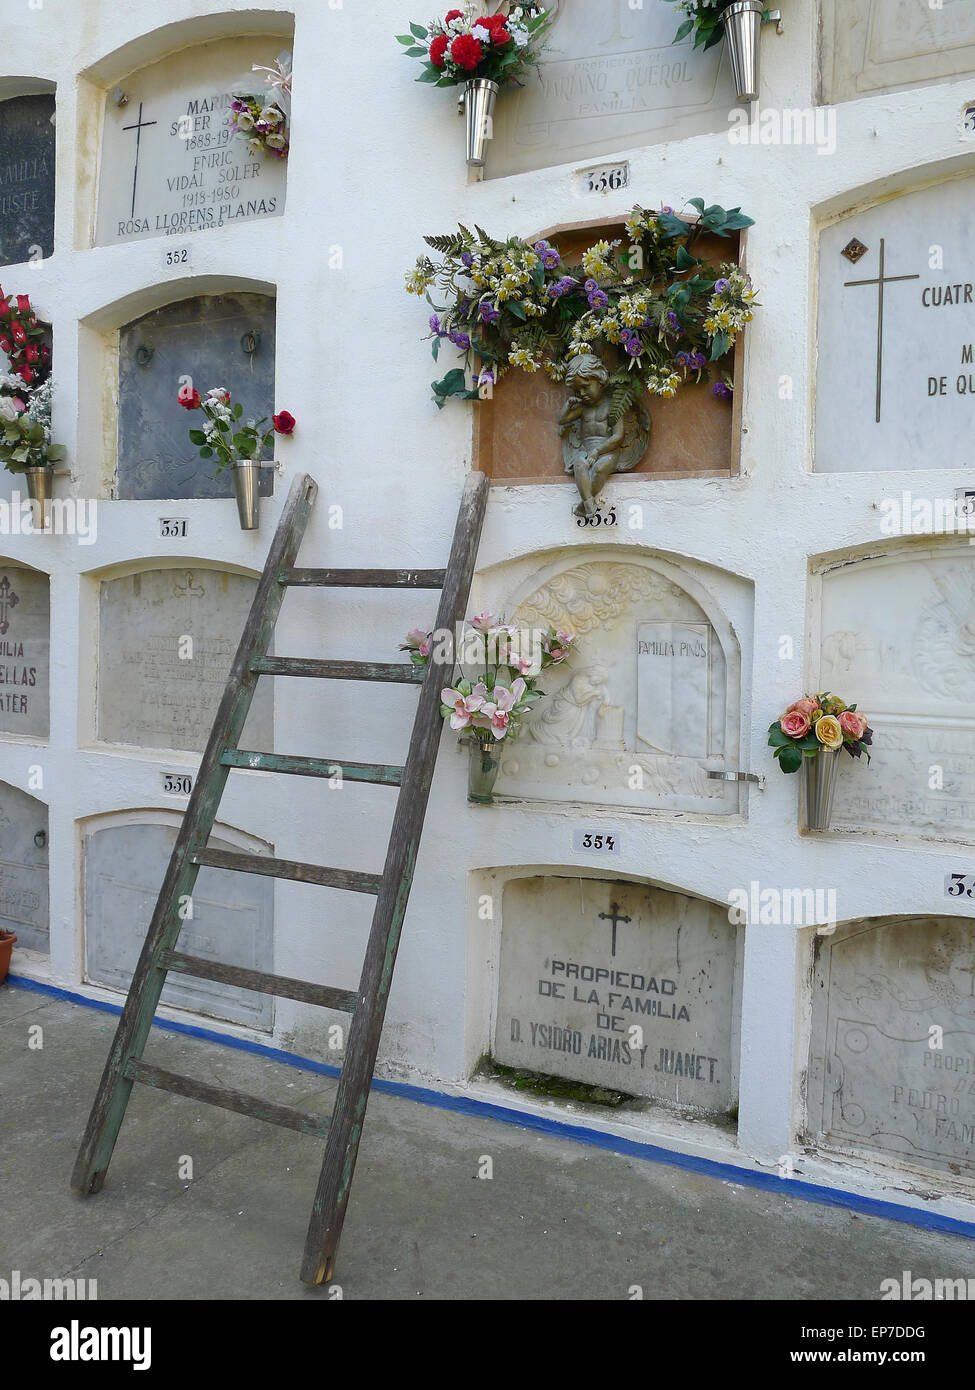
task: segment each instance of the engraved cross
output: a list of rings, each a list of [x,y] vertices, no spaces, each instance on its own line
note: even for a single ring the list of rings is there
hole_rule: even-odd
[[[881,421],[883,367],[883,343],[885,288],[888,284],[920,278],[919,274],[885,277],[885,240],[881,237],[879,253],[879,277],[871,279],[844,282],[844,287],[867,286],[877,285],[878,289],[877,368],[876,387],[876,423]]]
[[[5,634],[9,629],[10,612],[19,602],[19,597],[13,590],[7,575],[4,575],[0,583],[0,634]]]
[[[142,117],[143,103],[140,101],[138,119],[136,123],[122,127],[123,131],[134,129],[137,130],[134,172],[133,179],[131,217],[135,217],[136,189],[141,138],[141,129],[159,123],[155,120],[143,122]]]
[[[618,924],[622,922],[628,923],[632,920],[630,916],[626,915],[620,915],[619,908],[619,904],[614,901],[610,903],[610,909],[609,913],[602,913],[598,914],[600,919],[612,922],[612,938],[611,955],[615,958],[616,950],[616,936]]]

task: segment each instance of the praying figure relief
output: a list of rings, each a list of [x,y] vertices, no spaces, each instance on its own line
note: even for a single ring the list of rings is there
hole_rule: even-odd
[[[632,470],[643,459],[649,445],[651,422],[648,413],[640,406],[626,409],[616,420],[612,419],[612,394],[609,371],[597,356],[586,354],[571,358],[564,381],[573,393],[559,416],[565,471],[574,476],[582,500],[575,510],[576,515],[592,516],[597,510],[597,498],[611,474]]]

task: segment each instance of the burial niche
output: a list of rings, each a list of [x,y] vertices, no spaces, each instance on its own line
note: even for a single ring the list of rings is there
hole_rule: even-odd
[[[87,835],[85,845],[86,975],[90,981],[127,991],[148,928],[176,836],[175,826],[146,822],[105,826]],[[205,868],[200,871],[192,897],[192,917],[184,921],[177,944],[179,950],[217,962],[234,964],[266,972],[272,969],[273,919],[273,883],[262,876]],[[161,1000],[208,1015],[270,1031],[273,1020],[273,1000],[268,996],[215,982],[170,974]],[[210,846],[232,851],[240,848],[214,835]]]
[[[285,203],[287,159],[250,153],[246,140],[230,131],[232,91],[260,89],[261,75],[252,74],[252,64],[271,65],[283,42],[268,36],[227,39],[184,49],[130,75],[105,96],[95,241],[98,246],[154,237],[175,236],[282,215]]]
[[[102,742],[203,752],[256,587],[255,579],[215,569],[201,568],[143,570],[101,581],[99,588],[99,635],[97,692],[97,739]],[[273,724],[272,682],[259,682],[240,745],[263,750],[272,749]]]
[[[19,947],[45,953],[49,950],[48,809],[42,801],[7,783],[0,781],[0,927],[17,935]]]
[[[830,104],[885,92],[957,79],[975,71],[975,11],[967,0],[856,0],[822,0],[821,45],[822,101]]]
[[[243,419],[266,417],[268,429],[274,405],[275,304],[270,296],[246,293],[199,296],[164,306],[122,327],[119,337],[118,458],[116,495],[122,499],[231,497],[234,485],[228,468],[217,474],[214,459],[202,460],[187,431],[202,424],[202,414],[182,409],[175,398],[181,377],[189,377],[202,395],[211,387],[224,386],[243,407]],[[261,471],[261,495],[271,494],[274,474],[270,461]]]
[[[524,86],[505,91],[496,106],[493,141],[488,146],[488,176],[496,177],[607,156],[610,152],[727,129],[727,111],[737,103],[723,43],[707,53],[692,50],[692,39],[672,43],[681,17],[672,4],[653,0],[636,7],[627,0],[555,0],[546,7],[554,13],[554,23],[543,53],[540,77],[530,74]]]
[[[975,571],[968,543],[949,542],[839,565],[822,576],[821,688],[836,690],[865,712],[875,733],[869,766],[840,766],[834,805],[833,824],[972,842],[975,831]]]
[[[926,916],[895,919],[871,918],[840,929],[833,937],[818,938],[809,1080],[809,1126],[815,1143],[847,1151],[869,1150],[922,1167],[969,1175],[975,1172],[975,921],[969,918]]]
[[[967,468],[971,466],[970,441],[975,423],[975,275],[971,268],[971,248],[975,225],[975,179],[967,178],[895,197],[825,228],[820,239],[818,347],[816,399],[816,470],[826,472]]]
[[[50,614],[50,592],[48,576],[43,572],[3,563],[0,567],[0,734],[24,735],[44,739],[49,736]]]
[[[732,815],[740,807],[737,784],[708,778],[708,771],[738,770],[741,653],[733,629],[703,585],[671,562],[626,552],[585,551],[559,560],[534,576],[521,600],[515,602],[509,621],[526,630],[545,630],[549,625],[577,634],[577,652],[567,664],[545,671],[545,699],[538,703],[519,738],[504,750],[498,794],[549,801],[577,801],[638,809],[661,809]]]
[[[11,265],[49,257],[53,251],[55,184],[55,98],[53,92],[0,98],[0,265]]]
[[[504,888],[498,994],[493,1055],[500,1063],[645,1097],[709,1115],[727,1113],[737,1102],[739,1009],[736,1000],[739,929],[729,922],[727,909],[680,893],[630,882],[542,876],[509,881]]]

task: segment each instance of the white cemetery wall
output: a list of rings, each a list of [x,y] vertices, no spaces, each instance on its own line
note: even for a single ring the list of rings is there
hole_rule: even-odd
[[[795,144],[774,126],[778,111],[815,108],[816,6],[786,7],[786,34],[763,31],[760,104],[768,140],[736,144],[721,88],[696,129],[662,83],[665,54],[650,99],[667,118],[654,128],[617,122],[578,151],[558,133],[507,176],[504,133],[496,139],[486,180],[469,182],[451,93],[419,87],[393,36],[418,16],[412,0],[334,9],[318,0],[233,0],[218,14],[209,0],[184,0],[163,15],[157,0],[88,0],[85,5],[44,6],[5,34],[3,67],[8,74],[40,74],[58,87],[55,255],[2,276],[5,292],[26,292],[55,330],[55,429],[69,456],[54,485],[63,498],[100,498],[94,537],[3,535],[6,560],[51,569],[51,738],[43,759],[52,859],[50,980],[86,993],[80,825],[108,812],[186,804],[163,789],[164,774],[195,771],[195,749],[94,742],[98,622],[90,578],[164,568],[259,573],[288,484],[306,469],[322,488],[300,559],[306,566],[443,566],[471,449],[471,406],[434,407],[424,305],[402,293],[402,276],[430,235],[476,223],[496,235],[526,235],[699,195],[754,216],[746,253],[762,302],[743,351],[741,476],[731,479],[611,478],[606,491],[620,518],[617,534],[580,529],[571,513],[571,484],[493,488],[470,611],[511,604],[542,565],[601,547],[695,571],[734,631],[743,656],[737,770],[767,779],[739,789],[740,815],[671,811],[656,816],[573,797],[476,808],[466,804],[467,753],[448,735],[442,747],[382,1045],[381,1071],[436,1086],[465,1084],[493,1040],[489,1021],[499,957],[487,936],[497,928],[467,896],[489,873],[597,876],[608,864],[582,845],[586,831],[620,833],[611,876],[722,904],[733,887],[841,885],[845,918],[935,914],[958,848],[929,839],[920,857],[892,838],[822,837],[797,833],[797,779],[779,775],[765,746],[769,721],[818,678],[815,608],[808,603],[809,559],[877,547],[885,476],[875,468],[826,477],[813,451],[818,232],[840,216],[961,174],[972,147],[959,137],[964,83],[864,97],[821,122],[818,138]],[[110,500],[117,428],[115,339],[120,326],[175,300],[245,290],[276,296],[275,406],[295,414],[297,431],[275,450],[282,469],[257,533],[240,532],[232,498]],[[176,141],[160,135],[196,98],[226,90],[224,56],[245,23],[263,63],[283,49],[294,17],[296,135],[286,167],[263,165],[236,216],[202,234],[167,236],[155,217],[213,207],[181,200],[219,187],[219,165],[206,166],[204,188],[174,188]],[[796,979],[795,924],[745,929],[737,1142],[706,1122],[669,1121],[672,1147],[772,1170],[794,1142],[801,1115],[800,1067],[792,1040],[806,982]],[[328,791],[310,779],[231,774],[225,820],[296,859],[375,871],[390,814],[382,789]],[[280,750],[400,762],[408,745],[416,692],[280,680],[275,691],[275,744]],[[435,619],[436,594],[288,595],[275,649],[298,655],[393,661],[402,632]],[[275,884],[281,969],[351,986],[344,899]],[[286,1048],[323,1034],[315,1009],[279,1000],[271,1036]],[[923,1200],[848,1167],[819,1169],[818,1181],[918,1206]],[[25,789],[37,749],[0,733],[0,779]],[[890,260],[886,274],[927,274],[929,245],[959,246],[954,212],[928,236],[920,263]],[[118,219],[131,216],[135,139],[149,231],[118,234]],[[608,16],[599,44],[658,22],[647,8]],[[688,609],[638,614],[627,656],[637,666],[640,623],[702,624]],[[970,459],[949,453],[935,481],[940,494],[970,483]],[[267,215],[247,216],[247,201],[287,175],[287,199]],[[630,183],[590,194],[585,170],[626,164]],[[897,484],[920,494],[933,478],[920,459],[897,474]],[[688,90],[706,85],[715,57],[687,54]],[[819,380],[815,400],[846,414],[847,380],[829,389]],[[903,389],[938,373],[916,354]],[[519,119],[516,92],[498,102],[499,123]],[[885,402],[896,409],[902,380],[885,372]],[[949,309],[939,308],[945,349],[956,340]],[[874,279],[871,267],[842,264],[843,279]],[[130,83],[128,106],[109,104],[112,88]],[[162,258],[179,246],[190,258],[174,270]],[[868,312],[872,289],[845,289]],[[161,529],[171,517],[187,521],[187,535]],[[953,283],[968,283],[968,271],[944,263]],[[240,620],[228,618],[222,639],[236,640]],[[891,312],[907,285],[886,287]],[[668,49],[663,30],[644,46]]]
[[[872,1151],[899,1162],[952,1175],[975,1173],[975,920],[932,916],[858,922],[823,940],[815,970],[813,1031],[810,1058],[810,1140],[845,1151]]]
[[[955,79],[975,72],[975,14],[967,0],[943,0],[937,5],[925,0],[822,0],[822,101],[832,103]]]

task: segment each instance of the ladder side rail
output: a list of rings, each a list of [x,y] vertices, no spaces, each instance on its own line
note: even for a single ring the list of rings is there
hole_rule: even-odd
[[[423,681],[389,843],[381,887],[373,917],[360,983],[359,1003],[353,1015],[322,1168],[307,1235],[301,1278],[311,1285],[330,1279],[346,1210],[400,936],[409,897],[442,730],[441,699],[445,671],[431,663]],[[468,475],[461,502],[437,618],[437,630],[449,628],[452,634],[463,618],[470,592],[487,501],[488,478],[476,470]]]
[[[207,844],[230,768],[220,763],[225,747],[237,745],[250,707],[258,677],[249,670],[253,658],[266,654],[286,589],[277,582],[281,570],[292,565],[299,549],[318,487],[308,474],[295,479],[283,509],[249,613],[168,866],[83,1137],[72,1175],[71,1188],[84,1195],[101,1190],[133,1084],[126,1072],[128,1060],[141,1058],[167,973],[157,960],[158,951],[174,948],[182,923],[180,915],[181,899],[191,896],[199,870],[193,856]]]

